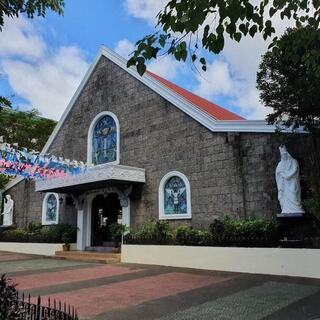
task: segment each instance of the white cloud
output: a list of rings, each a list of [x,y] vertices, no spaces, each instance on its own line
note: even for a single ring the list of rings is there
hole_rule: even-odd
[[[198,85],[195,91],[198,95],[202,96],[202,97],[210,99],[220,95],[228,95],[233,89],[234,84],[230,72],[229,68],[228,63],[217,60],[212,63],[208,65],[208,69],[205,73],[197,74]]]
[[[168,2],[168,0],[125,0],[124,4],[127,12],[134,17],[146,20],[147,22],[153,26],[155,25],[156,21],[156,17],[160,10],[163,9]]]
[[[254,85],[249,85],[249,81],[245,79],[236,77],[238,75],[231,72],[230,65],[226,61],[222,61],[217,59],[212,64],[208,64],[207,72],[197,76],[198,84],[194,90],[195,93],[210,100],[214,100],[218,97],[223,97],[229,102],[229,106],[237,107],[242,115],[248,119],[263,119],[271,110],[262,106],[259,100],[259,94]]]
[[[121,39],[117,44],[114,50],[120,55],[123,57],[127,59],[130,54],[135,48],[134,44],[127,39]]]
[[[152,61],[148,66],[148,70],[149,70],[160,76],[166,78],[164,79],[172,80],[176,77],[178,72],[183,68],[183,64],[177,61],[171,56],[165,56]]]
[[[44,116],[55,119],[59,119],[84,75],[88,67],[81,51],[77,46],[67,46],[56,48],[48,48],[43,39],[39,36],[30,22],[23,18],[18,19],[20,20],[8,21],[4,29],[8,33],[4,37],[0,32],[0,43],[9,37],[10,43],[14,43],[17,36],[20,43],[24,43],[28,42],[28,52],[25,52],[19,47],[9,44],[6,46],[11,50],[0,50],[0,56],[2,56],[1,68],[14,92],[27,101],[30,107],[38,109]],[[30,38],[38,40],[29,42]],[[10,30],[15,30],[11,35]],[[32,57],[32,52],[36,54]]]
[[[21,56],[27,59],[36,59],[42,56],[46,49],[46,45],[40,35],[37,34],[36,31],[30,22],[23,18],[17,19],[5,18],[4,25],[5,25],[0,35],[0,56],[8,56],[12,55]]]

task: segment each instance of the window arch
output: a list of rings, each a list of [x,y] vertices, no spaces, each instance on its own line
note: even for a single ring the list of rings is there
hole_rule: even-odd
[[[119,141],[120,137],[119,132],[119,123],[117,117],[113,113],[108,111],[105,111],[100,113],[95,117],[90,126],[88,136],[87,160],[88,164],[98,165],[107,164],[105,163],[114,164],[119,164]]]
[[[180,172],[176,171],[173,171],[168,173],[161,179],[159,187],[159,219],[192,219],[191,210],[191,202],[190,185],[188,180],[186,176]]]
[[[57,224],[59,220],[59,197],[57,193],[47,193],[44,198],[43,200],[42,209],[42,224],[44,225]]]

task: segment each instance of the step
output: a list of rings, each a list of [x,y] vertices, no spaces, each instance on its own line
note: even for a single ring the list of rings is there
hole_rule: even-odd
[[[112,253],[113,247],[111,246],[89,246],[91,247],[87,247],[86,246],[85,251],[94,252],[108,253]]]
[[[121,260],[121,256],[120,254],[110,253],[90,252],[86,251],[56,251],[55,254],[57,258],[61,259],[77,261],[85,262],[110,264],[119,263]]]

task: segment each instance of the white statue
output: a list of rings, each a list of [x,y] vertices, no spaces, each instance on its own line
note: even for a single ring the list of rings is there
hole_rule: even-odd
[[[13,211],[14,201],[12,200],[10,195],[6,195],[5,199],[4,200],[3,213],[1,214],[3,217],[3,226],[11,226],[13,223]]]
[[[305,212],[302,208],[301,201],[301,192],[299,170],[299,165],[297,161],[289,154],[284,145],[279,147],[280,152],[281,156],[281,160],[277,166],[276,171],[276,180],[278,191],[278,199],[280,203],[281,209],[281,216],[300,216]]]

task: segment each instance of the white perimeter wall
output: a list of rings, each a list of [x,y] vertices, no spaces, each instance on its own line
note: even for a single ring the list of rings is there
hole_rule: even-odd
[[[274,248],[241,248],[219,247],[203,247],[181,246],[132,245],[122,245],[121,262],[158,265],[213,270],[251,273],[279,275],[320,278],[320,250],[316,249],[296,249]]]
[[[6,251],[20,253],[33,254],[40,255],[51,256],[55,255],[55,251],[62,251],[62,248],[63,244],[41,243],[26,243],[6,242],[0,242],[0,251]],[[71,248],[76,246],[75,245],[71,245]]]

